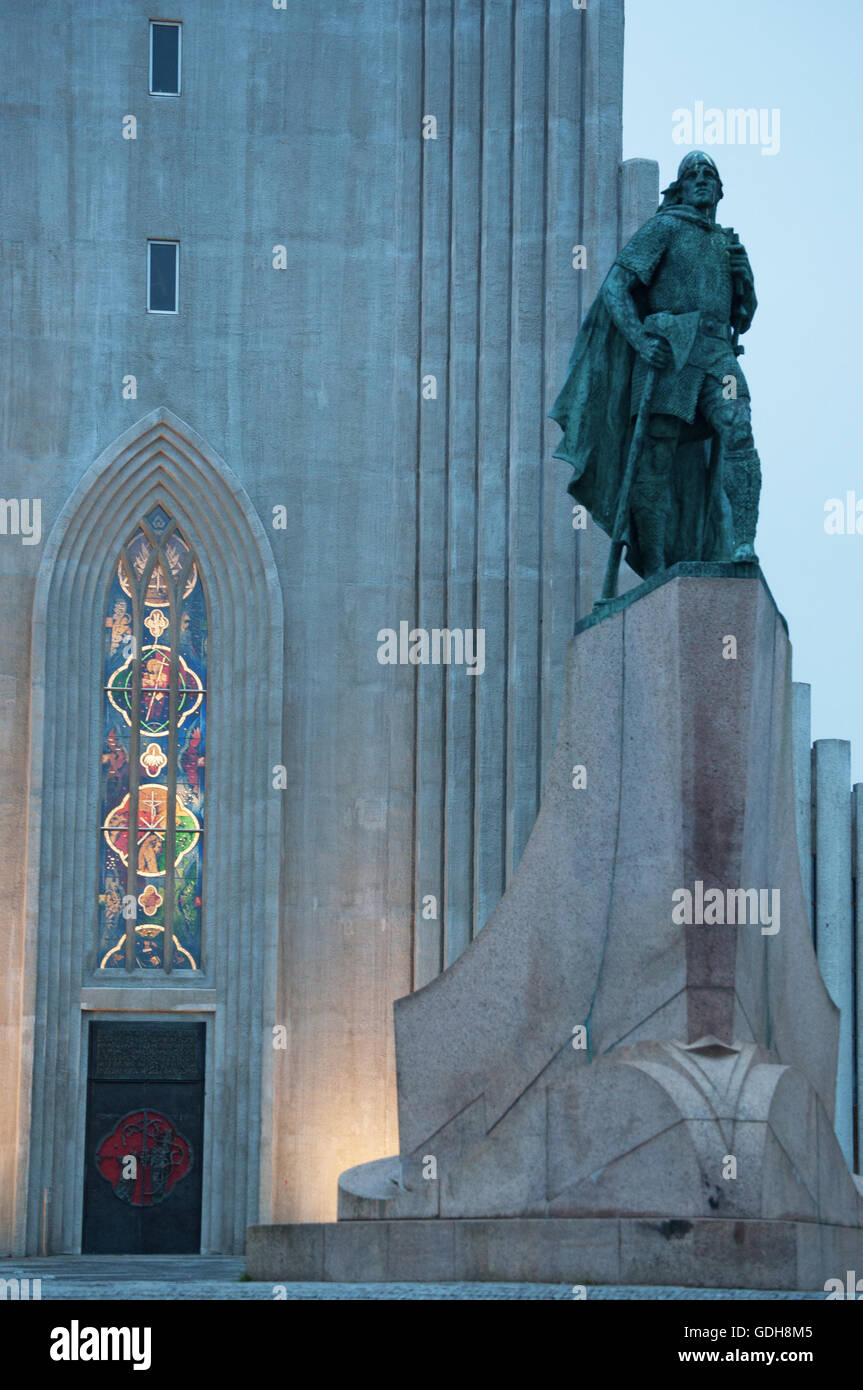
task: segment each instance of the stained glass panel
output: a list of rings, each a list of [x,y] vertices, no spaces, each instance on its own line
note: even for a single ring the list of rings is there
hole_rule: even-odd
[[[165,531],[170,522],[170,518],[167,512],[158,504],[151,512],[147,514],[146,521],[148,525],[154,533],[159,534]]]
[[[195,944],[200,941],[201,929],[202,882],[202,842],[200,838],[178,868],[176,880],[176,899],[174,917],[174,938],[178,949],[174,961],[174,968],[194,968],[196,963],[194,954]]]
[[[132,534],[116,565],[106,604],[100,831],[100,870],[97,965],[99,969],[188,970],[200,968],[203,846],[207,613],[197,564],[186,540],[163,506],[154,507]]]
[[[112,849],[106,836],[102,835],[100,867],[99,924],[97,959],[98,968],[123,968],[125,961],[125,945],[127,922],[123,915],[124,897],[126,893],[126,866],[118,853]]]
[[[206,649],[207,633],[206,610],[203,592],[200,584],[196,584],[183,601],[181,610],[179,648],[182,657],[190,669],[195,671],[204,685],[206,685]]]
[[[132,653],[131,643],[132,635],[132,606],[130,597],[121,584],[118,572],[114,577],[109,594],[105,624],[105,679],[106,685],[114,673]]]
[[[199,824],[203,825],[204,801],[205,744],[204,709],[202,704],[180,733],[177,784],[177,801],[194,814]]]
[[[102,790],[101,809],[101,823],[104,824],[108,813],[116,808],[129,791],[129,756],[130,730],[106,702],[103,718],[103,734],[101,760],[102,766],[101,786]]]

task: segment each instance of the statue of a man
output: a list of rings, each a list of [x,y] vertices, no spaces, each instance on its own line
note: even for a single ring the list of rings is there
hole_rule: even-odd
[[[716,209],[723,192],[717,166],[707,154],[696,150],[685,157],[656,214],[636,232],[619,254],[578,334],[567,381],[551,413],[565,432],[555,456],[569,462],[576,471],[568,489],[621,548],[626,544],[628,564],[644,578],[682,560],[755,561],[754,544],[760,487],[760,465],[751,430],[749,391],[738,361],[737,337],[749,329],[757,304],[748,256],[733,230],[716,224]]]

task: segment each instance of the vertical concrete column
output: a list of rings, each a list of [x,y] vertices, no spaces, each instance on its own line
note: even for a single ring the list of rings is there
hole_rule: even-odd
[[[609,80],[616,44],[623,45],[623,12],[611,7],[588,5],[585,11],[585,49],[583,71],[583,140],[581,171],[582,220],[578,239],[587,249],[587,265],[583,287],[583,313],[587,312],[619,249],[620,164],[622,153],[622,83],[619,92]],[[579,533],[579,617],[590,611],[600,591],[608,552],[608,540],[591,518],[587,531]],[[601,134],[604,119],[612,122],[619,132],[613,182],[606,178],[602,159]]]
[[[548,31],[546,88],[547,160],[544,279],[544,397],[541,408],[543,434],[541,443],[542,581],[539,621],[541,653],[539,768],[545,777],[555,740],[565,679],[566,652],[576,619],[578,550],[583,532],[572,528],[573,504],[565,491],[571,473],[567,465],[552,457],[560,439],[560,427],[547,416],[563,382],[577,326],[583,314],[584,270],[575,268],[573,247],[581,241],[580,153],[583,136],[582,107],[586,12],[547,5]],[[617,131],[606,133],[609,164],[617,157]]]
[[[482,150],[479,198],[482,223],[478,290],[479,344],[477,367],[477,516],[476,605],[477,625],[486,631],[488,647],[486,671],[476,680],[474,740],[476,777],[473,806],[474,935],[483,925],[503,893],[506,879],[504,782],[506,754],[506,666],[500,655],[508,612],[508,485],[511,405],[508,360],[511,331],[511,255],[514,99],[512,8],[507,0],[488,0],[483,9]]]
[[[863,933],[863,783],[854,784],[851,795],[852,815],[852,869],[855,891],[853,896],[855,916],[854,926],[856,969],[856,1021],[855,1040],[856,1062],[856,1136],[857,1172],[863,1167],[863,1026]]]
[[[835,1130],[849,1166],[853,1166],[853,1087],[854,1069],[853,1014],[854,1001],[853,984],[854,948],[853,944],[851,855],[850,742],[843,740],[816,740],[814,745],[815,823],[815,906],[817,955],[823,978],[832,998],[841,1011],[836,1088]]]
[[[26,795],[26,770],[20,750],[27,746],[28,693],[30,682],[30,624],[12,619],[16,612],[29,615],[32,603],[31,578],[6,571],[4,577],[4,670],[0,675],[0,778],[4,791],[0,807],[0,879],[4,887],[0,913],[0,977],[4,981],[0,998],[0,1249],[9,1249],[15,1217],[18,1083],[29,1067],[29,1054],[32,1042],[27,1016],[33,988],[33,961],[27,959],[21,923],[24,913],[22,865],[23,807]],[[4,486],[12,496],[8,474],[4,468]],[[26,547],[32,553],[39,547]]]
[[[418,377],[436,377],[437,395],[422,397],[416,415],[405,406],[403,443],[415,458],[416,623],[420,628],[483,629],[486,665],[481,677],[469,677],[463,667],[417,667],[413,889],[417,907],[413,978],[420,987],[460,955],[497,905],[529,837],[557,721],[566,649],[574,625],[579,567],[585,564],[566,492],[566,469],[552,460],[560,429],[546,417],[562,383],[578,323],[613,260],[620,238],[623,2],[614,0],[581,11],[533,0],[454,0],[414,9],[402,0],[417,27],[414,66],[422,113],[435,119],[435,137],[421,141],[418,178]],[[639,160],[626,201],[635,221],[655,210],[657,198],[656,166]],[[422,915],[428,897],[437,899],[437,915]]]
[[[805,683],[795,681],[792,686],[792,748],[796,827],[804,895],[814,931],[814,921],[812,907],[812,838],[811,809],[812,795],[811,712],[811,686]]]
[[[452,84],[453,46],[452,17],[449,5],[426,7],[423,14],[423,111],[438,121],[437,139],[422,142],[421,193],[419,377],[427,386],[421,401],[419,418],[417,564],[417,627],[428,629],[443,627],[446,608],[448,509],[448,443],[451,254],[453,229],[452,178],[453,125]],[[444,799],[446,759],[444,700],[444,668],[432,665],[416,667],[416,800],[415,893],[418,906],[427,896],[437,899],[437,917],[426,919],[419,915],[416,924],[414,984],[420,987],[441,970],[443,963],[443,920],[445,853]]]
[[[542,538],[538,459],[548,406],[543,399],[544,314],[545,310],[544,272],[547,160],[547,4],[523,0],[514,6],[513,45],[515,92],[512,186],[511,338],[509,368],[511,406],[510,417],[507,536],[509,579],[507,620],[504,640],[508,673],[506,773],[507,816],[505,831],[507,881],[518,864],[535,820],[539,802],[538,762],[541,610]],[[565,492],[559,502],[567,511]]]
[[[639,227],[655,213],[659,202],[659,166],[657,161],[640,158],[633,158],[622,162],[621,169],[619,229],[621,246],[628,241]]]
[[[481,225],[478,202],[481,159],[482,11],[468,0],[455,0],[453,12],[456,38],[452,54],[451,245],[447,410],[448,426],[447,459],[446,609],[437,625],[462,632],[478,627],[476,622],[478,285],[481,245]],[[472,832],[473,824],[475,699],[479,677],[469,675],[464,665],[453,665],[444,675],[445,762],[444,805],[445,850],[444,869],[444,964],[450,964],[471,941],[474,897]]]

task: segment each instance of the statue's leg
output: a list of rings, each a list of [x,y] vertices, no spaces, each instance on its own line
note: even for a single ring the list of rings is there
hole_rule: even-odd
[[[722,449],[722,483],[731,508],[733,527],[733,552],[731,557],[735,562],[756,560],[754,548],[761,480],[761,467],[751,428],[750,402],[747,396],[725,400],[720,382],[707,377],[699,399],[699,410],[720,438]]]
[[[631,510],[637,534],[643,578],[666,569],[665,543],[666,528],[670,505],[669,482],[671,467],[677,447],[681,426],[680,420],[673,416],[658,414],[650,417],[644,451],[640,459],[631,494]]]

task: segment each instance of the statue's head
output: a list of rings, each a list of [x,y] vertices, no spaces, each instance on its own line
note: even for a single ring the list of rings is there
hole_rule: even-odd
[[[723,195],[723,188],[718,169],[712,158],[703,151],[696,150],[688,153],[680,163],[675,181],[663,191],[663,207],[678,206],[684,204],[698,208],[714,208]]]

